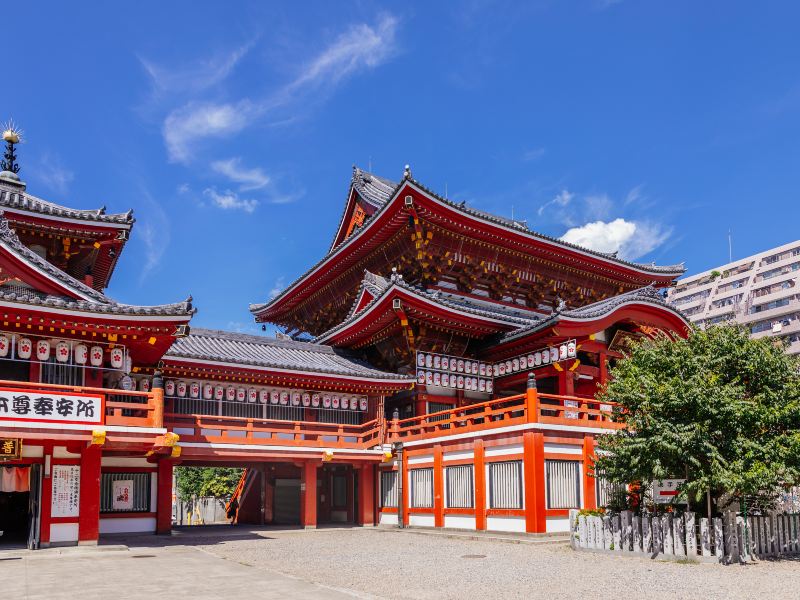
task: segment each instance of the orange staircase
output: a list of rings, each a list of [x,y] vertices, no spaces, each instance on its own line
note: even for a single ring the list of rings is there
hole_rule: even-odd
[[[241,501],[249,487],[248,482],[248,478],[250,469],[246,467],[243,471],[239,481],[231,497],[225,507],[226,515],[230,514],[231,506],[236,499],[237,503],[237,507],[232,523],[236,523],[238,520],[238,512],[241,505]]]

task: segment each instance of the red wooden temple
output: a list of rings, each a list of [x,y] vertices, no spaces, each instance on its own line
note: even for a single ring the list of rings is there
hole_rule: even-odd
[[[134,223],[131,212],[117,215],[60,206],[30,195],[10,160],[0,175],[0,422],[0,468],[16,489],[0,489],[0,542],[13,540],[33,546],[97,542],[100,536],[134,532],[168,533],[173,521],[173,466],[244,466],[247,471],[237,491],[240,523],[317,525],[326,523],[393,524],[529,532],[566,531],[569,508],[597,506],[609,490],[589,473],[596,438],[620,427],[609,418],[615,407],[597,403],[593,396],[629,340],[661,331],[684,336],[688,323],[661,296],[684,268],[634,263],[535,233],[524,223],[495,216],[440,197],[415,180],[407,167],[399,183],[354,168],[346,205],[328,254],[268,303],[250,305],[257,322],[279,324],[287,333],[275,338],[188,327],[195,310],[190,301],[151,306],[124,305],[103,294]]]

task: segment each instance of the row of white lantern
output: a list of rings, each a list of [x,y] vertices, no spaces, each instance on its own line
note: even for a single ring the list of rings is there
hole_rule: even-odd
[[[445,371],[456,373],[463,373],[469,375],[478,375],[484,377],[488,376],[491,377],[491,364],[462,358],[419,352],[417,356],[417,367],[421,368]]]
[[[467,377],[460,375],[421,370],[417,371],[417,382],[421,385],[447,387],[469,391],[473,391],[493,393],[493,383],[492,379],[488,379],[476,377]]]
[[[29,338],[23,337],[16,340],[16,357],[22,359],[29,359],[33,356],[40,361],[48,361],[52,355],[58,363],[69,363],[71,357],[76,365],[88,365],[99,367],[103,365],[104,349],[100,346],[90,346],[80,343],[73,346],[67,341],[58,341],[53,345],[49,340],[41,339],[34,342]],[[109,354],[110,363],[112,367],[118,369],[123,367],[125,360],[125,353],[122,347],[113,347]],[[0,335],[0,358],[10,357],[12,345],[9,337],[5,335]]]
[[[165,384],[165,396],[172,397],[225,401],[234,401],[288,406],[367,411],[368,405],[367,397],[359,396],[350,396],[328,393],[323,393],[295,390],[281,390],[237,387],[233,386],[215,385],[209,382],[204,383],[167,380]]]
[[[558,346],[548,347],[535,352],[493,364],[493,372],[494,376],[498,377],[529,369],[554,363],[560,361],[576,357],[576,344],[575,340],[571,340]]]

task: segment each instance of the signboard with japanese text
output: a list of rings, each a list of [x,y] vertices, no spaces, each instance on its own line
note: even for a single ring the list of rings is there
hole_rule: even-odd
[[[79,513],[80,485],[80,465],[52,465],[52,490],[51,517],[78,517]]]
[[[0,461],[7,460],[15,460],[21,458],[22,444],[22,440],[18,438],[0,438]]]
[[[98,395],[80,394],[75,393],[65,394],[32,390],[17,390],[5,388],[0,388],[0,420],[5,419],[29,421],[72,423],[99,424],[103,423],[104,409],[103,397]]]
[[[133,509],[133,480],[114,480],[112,483],[112,510],[127,510],[129,511]]]
[[[687,502],[683,495],[679,497],[678,492],[678,487],[687,480],[685,479],[668,479],[653,482],[652,488],[653,502],[659,504],[686,504]]]

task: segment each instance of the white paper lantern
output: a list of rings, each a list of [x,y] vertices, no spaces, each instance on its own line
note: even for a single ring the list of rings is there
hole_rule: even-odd
[[[465,364],[463,359],[458,359],[457,364],[457,370],[459,373],[463,373],[464,371],[464,364]]]
[[[176,388],[177,396],[182,398],[186,397],[187,393],[187,386],[186,382],[182,381],[179,381],[176,386]]]
[[[565,360],[568,356],[568,349],[567,344],[563,344],[559,346],[559,359],[561,360]]]
[[[437,372],[435,374],[434,372],[433,382],[435,386],[441,386],[441,374]]]
[[[175,395],[175,391],[176,389],[174,380],[167,380],[165,383],[165,395],[170,397]],[[76,349],[76,355],[77,353],[77,347]]]
[[[567,347],[567,356],[570,358],[574,358],[576,355],[576,344],[574,340],[572,340],[568,342]]]
[[[527,357],[527,365],[529,368],[535,366],[535,358],[534,354],[529,354]]]
[[[88,349],[86,345],[82,344],[77,344],[74,349],[74,360],[76,364],[83,365],[87,364],[88,358]]]
[[[305,391],[302,395],[302,405],[305,407],[309,407],[311,404],[311,394]]]
[[[237,388],[236,393],[236,400],[240,402],[245,402],[247,398],[247,392],[245,388]]]
[[[464,387],[464,377],[460,375],[457,378],[457,388],[459,389],[463,389]]]
[[[191,398],[196,399],[200,398],[200,384],[197,382],[191,382],[189,389]]]
[[[118,369],[122,367],[124,360],[124,351],[120,348],[116,347],[111,350],[110,355],[110,363],[113,368]]]
[[[70,355],[70,348],[69,343],[64,341],[60,341],[56,344],[55,353],[55,358],[57,362],[61,363],[65,363],[69,361]]]
[[[321,395],[317,393],[313,394],[312,393],[311,402],[312,407],[316,408],[320,406],[321,399]]]
[[[331,401],[332,408],[336,409],[340,408],[340,397],[337,395],[333,395]]]
[[[209,400],[213,399],[214,393],[214,389],[212,384],[208,382],[203,384],[203,397],[205,400]]]
[[[10,349],[10,341],[8,337],[4,335],[0,335],[0,357],[4,357],[8,356]]]
[[[433,364],[433,360],[431,355],[426,353],[425,358],[425,364],[426,368],[432,368]]]
[[[103,363],[103,348],[99,346],[92,346],[89,352],[89,356],[90,364],[95,367],[100,367]]]
[[[258,398],[258,391],[254,388],[250,388],[248,391],[248,402],[253,403],[257,402]]]
[[[331,407],[331,396],[328,394],[326,394],[322,396],[322,402],[323,408],[327,409]]]
[[[218,385],[214,387],[214,398],[219,401],[223,400],[225,396],[225,390],[224,386],[220,385]]]
[[[140,391],[147,392],[149,392],[151,388],[151,384],[150,379],[146,378],[142,378],[139,382],[139,387]]]
[[[259,391],[259,399],[260,403],[264,404],[268,403],[269,399],[269,391],[264,389],[263,389]]]
[[[431,371],[427,371],[429,372],[426,372],[426,385],[433,385],[433,374]]]
[[[486,383],[486,390],[488,393],[492,393],[493,391],[493,382],[490,380],[489,379]]]
[[[291,402],[292,406],[300,406],[301,402],[301,393],[296,391],[291,393]]]
[[[425,355],[422,353],[418,353],[417,356],[417,364],[420,368],[425,366]]]
[[[270,392],[270,403],[274,405],[275,405],[279,404],[280,400],[280,394],[279,392],[275,390]]]
[[[423,385],[425,384],[426,376],[425,371],[419,371],[417,376],[417,380],[418,384]]]
[[[19,358],[25,359],[29,359],[31,357],[33,349],[33,344],[29,338],[21,338],[18,343],[17,347],[17,351]]]
[[[551,363],[555,362],[559,360],[559,350],[554,347],[550,349],[550,361]]]
[[[512,361],[512,371],[514,372],[519,371],[520,367],[519,359],[515,357]]]
[[[236,398],[236,390],[234,387],[230,386],[226,388],[226,401],[234,401]]]
[[[289,392],[287,391],[281,391],[280,394],[280,404],[286,406],[284,405],[288,405],[289,401]]]
[[[38,340],[36,346],[36,355],[37,359],[41,361],[45,361],[49,360],[50,356],[50,342],[46,340]]]
[[[438,354],[433,357],[433,368],[436,369],[441,369],[441,358]]]
[[[366,411],[368,407],[368,398],[366,397],[361,397],[359,401],[359,407],[361,411]]]
[[[479,382],[479,386],[478,391],[481,392],[485,392],[486,390],[486,380],[484,379],[480,379]]]

